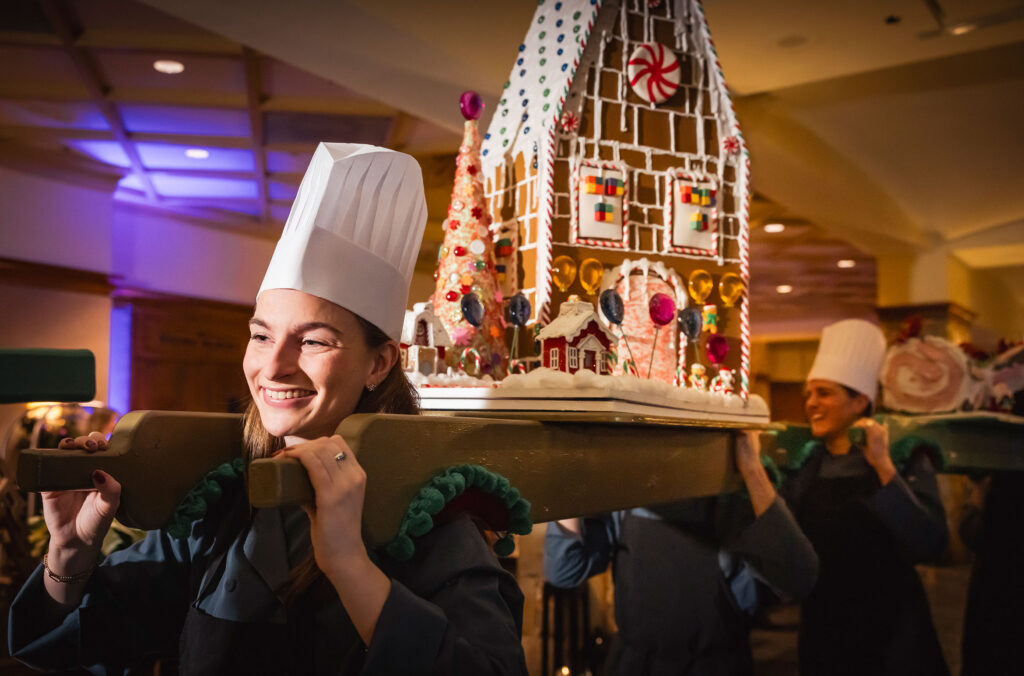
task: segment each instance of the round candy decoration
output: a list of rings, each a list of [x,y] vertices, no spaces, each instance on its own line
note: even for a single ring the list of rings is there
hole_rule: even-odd
[[[485,247],[484,243],[479,239],[475,239],[470,243],[469,248],[470,252],[476,255],[480,255],[484,253]]]
[[[621,325],[624,317],[624,304],[622,298],[615,289],[610,288],[600,293],[599,304],[604,315],[609,322],[616,325]]]
[[[526,296],[521,293],[518,293],[510,299],[508,314],[509,319],[514,326],[523,327],[529,319],[531,312],[531,306]]]
[[[580,265],[579,272],[580,282],[586,292],[591,295],[596,294],[600,286],[604,271],[603,265],[597,259],[589,258],[582,261]]]
[[[642,43],[634,50],[628,63],[628,75],[631,88],[640,98],[649,103],[656,104],[662,103],[671,97],[679,88],[681,72],[680,62],[674,52],[657,43]]]
[[[552,262],[552,278],[557,287],[563,292],[567,291],[572,284],[576,277],[577,267],[576,262],[570,257],[566,255],[562,255],[555,258]]]
[[[679,330],[689,340],[695,340],[700,336],[703,326],[703,319],[701,310],[696,307],[687,307],[680,311],[678,317],[677,322]]]
[[[694,271],[689,275],[688,283],[690,294],[698,304],[703,304],[706,299],[713,289],[713,281],[712,276],[705,270],[699,269]]]
[[[722,276],[719,283],[719,292],[725,307],[733,307],[744,293],[744,285],[742,280],[739,275],[730,272]]]
[[[663,293],[656,293],[649,299],[649,313],[652,320],[656,326],[661,327],[671,323],[675,317],[675,302],[671,297]]]
[[[463,316],[467,322],[476,328],[480,327],[484,314],[484,308],[477,294],[472,292],[464,295],[461,301],[461,308]]]
[[[477,120],[480,116],[484,107],[484,103],[480,95],[474,91],[467,91],[462,93],[459,104],[461,113],[466,120]]]
[[[711,363],[719,364],[723,363],[729,351],[729,346],[726,338],[718,333],[710,336],[707,342],[706,349],[708,358]]]

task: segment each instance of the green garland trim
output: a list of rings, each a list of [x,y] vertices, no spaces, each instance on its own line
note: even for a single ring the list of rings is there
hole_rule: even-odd
[[[890,444],[889,452],[897,471],[902,473],[911,460],[915,451],[922,450],[927,453],[935,466],[937,472],[943,471],[948,463],[948,458],[939,445],[931,441],[915,435],[910,435]],[[787,471],[792,472],[800,470],[807,462],[813,454],[824,447],[821,441],[815,439],[807,442],[798,450],[793,453],[787,453],[786,466]],[[850,429],[851,442],[858,445],[863,445],[865,437],[861,428]],[[861,432],[855,438],[854,432]]]
[[[229,463],[224,463],[208,473],[190,490],[179,504],[174,513],[162,529],[172,538],[179,539],[188,537],[193,522],[205,516],[209,506],[217,502],[222,495],[224,486],[242,476],[244,469],[244,462],[242,458],[237,458]]]
[[[515,548],[511,533],[525,535],[531,531],[530,504],[506,478],[478,465],[465,464],[450,467],[438,473],[421,488],[411,502],[396,535],[385,547],[386,554],[398,561],[405,561],[411,558],[416,550],[412,538],[427,534],[434,526],[434,517],[442,511],[446,504],[469,488],[475,487],[497,499],[509,512],[508,531],[494,545],[495,553],[500,556],[509,556]]]

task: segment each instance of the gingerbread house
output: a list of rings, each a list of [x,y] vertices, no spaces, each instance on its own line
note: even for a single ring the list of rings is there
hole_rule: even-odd
[[[541,344],[542,365],[547,368],[572,374],[582,370],[589,370],[601,375],[609,374],[608,355],[616,341],[614,335],[602,325],[592,304],[574,297],[561,303],[559,315],[539,332],[537,338]]]
[[[748,217],[749,169],[747,153],[700,3],[695,0],[540,0],[486,135],[481,158],[494,239],[504,243],[496,258],[505,297],[524,292],[535,310],[531,321],[544,325],[569,294],[586,292],[579,279],[565,289],[552,284],[553,260],[568,255],[578,264],[591,257],[605,266],[603,288],[615,287],[643,324],[647,300],[658,291],[673,296],[680,311],[688,304],[720,304],[716,330],[728,340],[730,354],[718,364],[737,373],[737,393],[747,396],[749,363],[749,308],[745,299],[735,305],[718,297],[719,282],[727,275],[746,287],[749,279]],[[707,333],[689,343],[675,326],[643,332],[626,322],[623,326],[639,364],[654,351],[653,377],[679,383],[689,361],[702,360]],[[705,297],[689,293],[693,276],[701,277]]]
[[[415,303],[412,310],[407,310],[404,319],[400,343],[400,354],[403,370],[418,372],[424,375],[429,375],[439,370],[439,364],[444,362],[447,349],[453,347],[450,338],[442,322],[436,315],[430,302]]]

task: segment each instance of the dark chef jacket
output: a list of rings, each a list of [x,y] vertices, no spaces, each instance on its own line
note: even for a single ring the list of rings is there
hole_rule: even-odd
[[[800,598],[814,585],[817,563],[814,552],[780,497],[757,519],[746,496],[724,496],[689,500],[656,510],[633,510],[584,521],[584,533],[581,539],[549,523],[545,548],[545,576],[556,586],[574,586],[612,565],[615,585],[615,614],[619,632],[613,641],[605,669],[608,676],[681,676],[739,676],[753,672],[749,642],[750,616],[757,597],[750,598],[754,575],[787,597]]]
[[[523,598],[512,575],[504,571],[469,518],[457,519],[418,539],[414,559],[400,565],[383,557],[379,564],[392,583],[369,646],[365,647],[339,600],[306,606],[301,602],[286,608],[275,592],[286,580],[290,571],[309,551],[309,522],[298,507],[251,510],[237,485],[194,527],[188,539],[175,540],[161,532],[150,532],[143,541],[108,557],[92,576],[80,607],[63,616],[46,615],[41,609],[53,606],[44,588],[41,567],[34,572],[10,608],[9,644],[13,655],[33,667],[52,670],[83,667],[93,674],[136,673],[155,657],[178,654],[183,674],[526,674],[520,639]]]
[[[799,645],[801,676],[887,676],[943,676],[949,673],[935,632],[923,586],[913,565],[936,558],[944,549],[948,532],[933,463],[925,451],[912,454],[904,470],[883,487],[859,448],[853,447],[847,456],[831,456],[819,442],[801,469],[785,482],[782,492],[819,556],[820,567],[817,585],[802,605]]]

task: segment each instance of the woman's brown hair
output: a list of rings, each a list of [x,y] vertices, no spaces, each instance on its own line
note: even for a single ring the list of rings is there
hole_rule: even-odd
[[[419,414],[418,394],[405,375],[401,362],[397,361],[384,379],[374,390],[364,389],[353,413],[382,413]],[[283,439],[270,434],[262,424],[255,401],[250,401],[243,417],[243,446],[247,463],[255,459],[269,457],[285,445]],[[311,549],[306,558],[292,570],[281,591],[286,603],[291,604],[315,584],[317,597],[324,599],[329,598],[333,590],[317,566]],[[373,350],[381,347],[391,339],[375,325],[355,314],[367,346]]]

